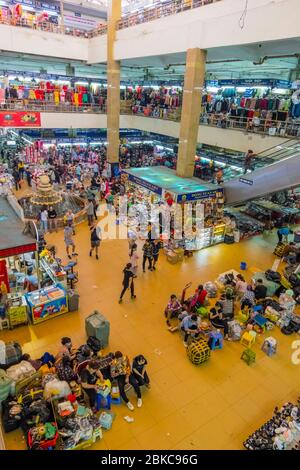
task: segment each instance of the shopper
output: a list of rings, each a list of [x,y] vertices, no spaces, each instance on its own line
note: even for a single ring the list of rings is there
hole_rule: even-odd
[[[152,242],[152,246],[153,264],[152,269],[155,270],[156,270],[156,266],[159,256],[160,249],[162,248],[162,244],[160,240],[155,240]]]
[[[74,231],[73,230],[71,223],[70,223],[65,227],[64,232],[64,239],[66,247],[66,251],[69,259],[71,259],[72,258],[69,251],[71,245],[72,249],[72,256],[76,256],[78,254],[76,253],[75,252],[75,244],[73,238]]]
[[[224,319],[230,320],[233,319],[234,315],[234,302],[232,294],[232,289],[228,290],[230,291],[225,292],[224,298],[219,300],[216,304],[221,310]]]
[[[257,279],[255,283],[254,294],[255,294],[255,298],[257,301],[265,299],[267,294],[267,287],[263,284],[263,280],[261,279]]]
[[[223,329],[224,331],[224,339],[229,340],[228,331],[229,331],[228,324],[227,320],[223,317],[222,311],[220,309],[216,310],[216,308],[211,308],[209,314],[209,319],[213,327],[219,329]]]
[[[238,274],[237,277],[236,288],[235,286],[236,292],[236,299],[239,300],[243,297],[247,289],[247,285],[248,285],[244,278],[241,274]]]
[[[203,306],[204,306],[206,300],[207,294],[208,294],[203,285],[199,285],[191,302],[191,309],[194,311]]]
[[[16,191],[20,189],[21,189],[20,180],[20,176],[19,172],[15,167],[12,173],[13,179],[14,177],[15,187]]]
[[[252,308],[253,305],[255,305],[255,294],[251,285],[249,284],[245,293],[241,300],[241,310],[244,310],[245,306]]]
[[[130,383],[133,387],[138,399],[137,402],[137,406],[140,407],[142,406],[142,401],[140,388],[137,381],[131,371],[130,364],[128,357],[124,355],[119,351],[115,352],[115,357],[111,364],[110,370],[111,378],[117,380],[121,396],[128,408],[132,411],[134,410],[134,406],[129,400],[126,394],[125,390],[125,386]]]
[[[134,243],[131,248],[130,255],[130,262],[132,266],[131,270],[135,278],[137,276],[138,264],[139,257],[137,253],[137,245],[138,244]]]
[[[282,243],[283,241],[288,242],[288,236],[291,234],[293,234],[293,232],[289,227],[285,226],[277,230],[278,242],[278,243]]]
[[[133,359],[132,368],[132,372],[134,376],[137,381],[139,386],[143,386],[144,385],[148,388],[150,388],[150,380],[148,375],[146,371],[146,366],[148,363],[146,359],[143,355],[140,354]]]
[[[96,398],[98,387],[97,382],[99,378],[101,382],[105,382],[104,381],[103,377],[99,369],[99,363],[95,360],[91,360],[88,364],[86,368],[80,371],[81,385],[82,387],[89,397],[90,405],[93,411],[96,411],[95,404],[96,406]]]
[[[182,307],[180,302],[175,294],[172,294],[165,310],[165,312],[166,322],[168,326],[171,326],[170,321],[171,318],[176,317],[180,314]]]
[[[48,212],[46,208],[45,208],[41,211],[40,218],[40,227],[42,232],[45,233],[48,231]]]
[[[185,316],[181,322],[180,327],[181,330],[184,334],[184,338],[183,342],[185,347],[189,346],[188,345],[188,339],[190,336],[197,337],[199,333],[198,330],[198,316],[195,314],[191,314],[193,315],[189,315]]]
[[[88,224],[90,227],[93,223],[94,217],[94,206],[92,200],[89,200],[87,208]]]
[[[72,341],[70,337],[64,337],[62,338],[61,339],[61,346],[59,351],[55,358],[55,365],[61,360],[63,356],[67,355],[71,360],[75,359],[76,355],[75,351],[73,350],[73,346]]]
[[[65,226],[71,226],[73,231],[73,235],[75,235],[74,215],[71,210],[68,210],[65,215],[64,218],[64,222]]]
[[[38,289],[38,280],[37,276],[33,274],[33,270],[32,268],[28,268],[26,278],[25,276],[24,285],[24,290],[27,290],[29,293]]]
[[[253,150],[247,150],[249,151],[245,154],[244,161],[244,174],[246,174],[248,170],[253,171],[254,171],[254,168],[253,159],[255,156]]]
[[[96,223],[98,222],[94,222],[90,228],[90,234],[91,248],[89,254],[90,258],[91,257],[94,250],[95,250],[97,261],[99,258],[99,254],[98,252],[102,237],[101,227]]]
[[[152,246],[149,240],[146,240],[144,244],[142,249],[143,251],[143,272],[145,272],[145,267],[147,259],[148,261],[148,269],[152,271],[153,250]]]
[[[48,211],[49,227],[49,229],[50,233],[55,230],[57,233],[57,212],[51,205]]]
[[[18,168],[20,179],[24,180],[22,179],[24,179],[25,166],[23,161],[21,159],[18,164]]]
[[[134,275],[132,271],[132,267],[131,263],[128,263],[125,267],[123,271],[124,276],[123,281],[123,289],[120,296],[119,303],[121,303],[123,299],[123,297],[127,289],[130,287],[131,294],[131,298],[135,300],[136,296],[134,292]]]
[[[32,176],[31,172],[27,167],[25,174],[26,174],[26,178],[28,186],[30,187],[32,186],[31,182],[32,180]]]

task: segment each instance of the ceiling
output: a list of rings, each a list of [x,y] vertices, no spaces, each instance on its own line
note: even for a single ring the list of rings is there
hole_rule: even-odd
[[[233,47],[210,49],[207,56],[206,79],[256,78],[293,79],[299,78],[299,69],[300,39],[291,39],[291,40],[271,42]],[[139,81],[164,80],[170,80],[183,81],[185,69],[185,54],[171,54],[167,55],[138,59],[122,60],[121,76],[123,80]],[[0,70],[13,70],[21,72],[38,72],[62,75],[66,74],[65,70],[67,63],[64,59],[46,58],[36,55],[19,54],[2,52],[0,56]],[[76,76],[91,78],[106,78],[106,64],[87,65],[85,62],[73,61],[68,64],[75,67]]]

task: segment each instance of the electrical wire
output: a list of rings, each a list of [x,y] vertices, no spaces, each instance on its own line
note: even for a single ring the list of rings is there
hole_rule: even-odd
[[[239,23],[240,29],[243,29],[245,25],[245,20],[247,15],[248,9],[248,0],[246,0],[245,5],[245,7],[241,16],[239,20]]]

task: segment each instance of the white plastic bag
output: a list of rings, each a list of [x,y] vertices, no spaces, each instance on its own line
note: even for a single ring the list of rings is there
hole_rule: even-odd
[[[34,374],[35,374],[36,370],[35,369],[29,362],[25,361],[21,361],[20,363],[12,366],[7,369],[7,374],[12,380],[16,382],[26,377],[28,377]]]
[[[56,399],[66,397],[71,393],[71,389],[66,381],[54,380],[52,380],[46,384],[44,390],[44,396],[45,400],[47,400],[51,398],[55,398]]]

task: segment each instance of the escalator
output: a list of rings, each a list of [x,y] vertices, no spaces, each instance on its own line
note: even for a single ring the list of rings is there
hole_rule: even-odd
[[[284,144],[274,147],[263,152],[257,156],[254,171],[225,182],[223,186],[225,191],[226,204],[234,205],[293,187],[300,186],[300,144],[299,140],[287,140]]]

